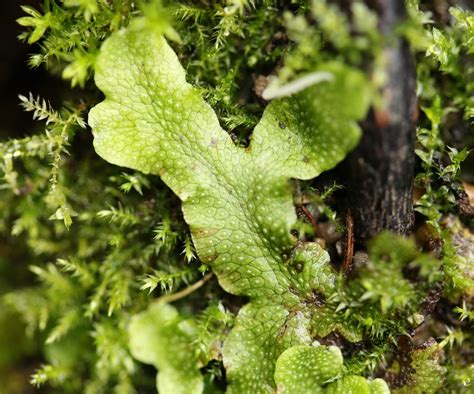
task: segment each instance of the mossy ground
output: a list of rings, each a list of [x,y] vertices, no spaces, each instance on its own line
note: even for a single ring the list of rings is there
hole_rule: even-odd
[[[336,346],[345,361],[340,370],[330,370],[328,391],[372,385],[383,377],[393,392],[470,392],[474,383],[472,321],[473,286],[472,217],[462,181],[472,181],[474,172],[467,151],[472,148],[473,84],[472,52],[474,24],[472,12],[451,7],[451,2],[407,2],[409,18],[399,31],[410,43],[417,60],[419,104],[416,225],[411,241],[385,234],[357,251],[349,276],[343,274],[345,217],[336,204],[344,190],[325,193],[333,181],[294,181],[289,189],[279,181],[269,182],[261,197],[272,201],[243,215],[244,224],[265,241],[266,222],[285,222],[285,239],[258,246],[257,253],[288,243],[288,260],[270,259],[273,273],[289,262],[290,268],[272,288],[283,301],[264,294],[275,320],[283,316],[283,329],[277,327],[275,346],[270,349],[249,337],[239,341],[239,333],[267,326],[272,320],[256,312],[255,303],[262,295],[253,282],[247,287],[225,275],[225,264],[216,265],[215,252],[203,254],[203,233],[211,224],[201,212],[205,203],[181,211],[182,203],[157,176],[112,166],[95,154],[87,119],[90,109],[104,99],[93,81],[104,40],[132,23],[165,37],[177,55],[174,73],[182,63],[187,81],[197,90],[192,107],[201,105],[201,95],[216,114],[218,135],[232,151],[243,151],[264,141],[279,147],[278,134],[298,130],[298,117],[270,122],[249,142],[250,135],[264,113],[272,115],[298,114],[297,110],[265,102],[261,92],[270,84],[277,89],[315,71],[351,70],[362,75],[368,94],[343,89],[355,81],[338,85],[337,96],[323,99],[339,103],[320,112],[318,125],[328,120],[337,133],[341,119],[356,119],[353,102],[383,105],[377,93],[384,79],[383,49],[386,44],[378,32],[376,15],[361,2],[292,1],[262,0],[152,2],[79,0],[47,1],[24,11],[22,39],[34,45],[29,63],[71,83],[58,94],[65,100],[54,107],[24,90],[20,103],[39,122],[28,136],[14,134],[0,145],[0,292],[2,299],[0,310],[0,336],[0,393],[25,393],[29,380],[45,392],[70,393],[154,393],[156,371],[141,362],[150,363],[162,370],[161,383],[188,378],[174,375],[176,359],[145,357],[132,344],[144,336],[130,324],[156,309],[170,321],[154,341],[158,354],[163,346],[185,347],[192,356],[191,387],[219,392],[249,377],[240,355],[255,346],[265,352],[262,374],[269,383],[290,387],[296,383],[284,367],[292,354],[291,372],[300,356]],[[227,182],[237,182],[240,175],[247,184],[224,217],[211,216],[227,225],[244,204],[256,203],[260,191],[249,197],[257,159],[245,163],[228,159],[218,187],[208,191],[217,201],[228,192]],[[191,163],[185,162],[179,148],[174,159],[181,172],[163,178],[182,199],[190,188],[187,175],[208,186],[214,172],[191,169],[196,149],[184,153]],[[277,159],[258,164],[287,178],[312,178],[330,166],[295,175],[289,167],[274,165],[286,150],[275,149]],[[310,150],[301,161],[307,168],[330,152],[346,149],[326,138],[320,151]],[[120,86],[124,79],[110,68],[110,90]],[[136,157],[129,166],[142,170],[143,152],[130,152]],[[154,307],[156,299],[174,301],[174,307]],[[316,241],[329,253],[315,259]],[[287,292],[281,284],[284,280],[296,282]],[[303,344],[301,355],[290,346]],[[315,382],[321,369],[315,361]],[[131,105],[139,101],[132,94]]]

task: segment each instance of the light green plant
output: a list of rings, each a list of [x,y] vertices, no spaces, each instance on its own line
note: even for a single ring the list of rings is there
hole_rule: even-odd
[[[304,394],[308,394],[331,393],[331,394],[352,392],[359,393],[388,394],[390,391],[385,381],[381,379],[377,379],[370,381],[362,377],[353,375],[347,375],[341,378],[341,374],[343,369],[343,358],[340,349],[334,346],[295,346],[288,349],[279,357],[276,365],[275,378],[277,385],[278,393],[287,394],[297,393]]]
[[[157,377],[157,387],[161,393],[191,394],[202,392],[204,385],[203,377],[199,371],[197,357],[193,357],[192,342],[196,334],[196,327],[192,320],[185,321],[172,306],[165,304],[154,303],[146,311],[133,317],[129,325],[130,345],[131,353],[139,361],[153,365],[159,369],[159,373]]]
[[[354,120],[361,118],[365,113],[370,96],[367,83],[359,72],[336,64],[323,64],[320,69],[331,74],[331,81],[316,85],[289,98],[275,101],[267,107],[247,149],[238,148],[221,128],[211,108],[185,80],[185,74],[177,58],[161,34],[137,24],[112,36],[102,46],[96,67],[96,83],[106,96],[106,100],[91,110],[88,118],[94,134],[94,146],[99,155],[112,163],[159,175],[181,199],[184,217],[190,227],[198,257],[213,269],[222,287],[230,293],[249,297],[250,302],[240,310],[235,326],[224,344],[223,359],[232,392],[263,392],[274,386],[273,374],[276,358],[290,345],[310,343],[316,324],[312,322],[312,310],[317,309],[318,299],[328,297],[335,289],[336,275],[328,265],[329,257],[317,244],[298,245],[289,231],[296,220],[288,178],[309,179],[334,166],[357,142],[360,132]],[[327,315],[328,324],[332,329],[332,317]],[[322,326],[318,331],[331,330]]]

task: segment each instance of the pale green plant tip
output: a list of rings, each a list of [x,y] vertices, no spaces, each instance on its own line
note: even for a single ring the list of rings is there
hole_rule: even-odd
[[[316,84],[333,80],[333,74],[326,72],[321,72],[317,71],[303,76],[296,80],[290,82],[286,84],[280,86],[277,82],[278,81],[270,82],[270,86],[269,86],[264,90],[262,94],[262,98],[266,100],[271,100],[276,98],[287,97],[299,92],[311,86]]]
[[[204,386],[203,378],[199,370],[197,359],[193,356],[192,347],[195,331],[195,326],[183,319],[172,306],[162,303],[153,303],[147,310],[132,317],[128,329],[130,350],[134,358],[142,362],[153,365],[159,369],[157,380],[157,388],[160,393],[193,394],[201,394]]]

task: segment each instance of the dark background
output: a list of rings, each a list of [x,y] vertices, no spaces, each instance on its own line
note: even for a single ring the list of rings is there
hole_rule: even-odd
[[[43,66],[36,69],[29,68],[27,64],[29,55],[36,49],[32,46],[19,41],[17,37],[24,28],[16,24],[16,19],[26,14],[21,10],[20,5],[30,5],[39,10],[42,1],[36,0],[0,0],[0,120],[0,141],[10,137],[19,137],[34,134],[35,128],[41,126],[32,120],[31,113],[25,113],[19,105],[18,94],[28,95],[30,92],[45,98],[54,105],[60,103],[59,92],[67,90],[68,83],[64,81],[58,76],[51,76]]]

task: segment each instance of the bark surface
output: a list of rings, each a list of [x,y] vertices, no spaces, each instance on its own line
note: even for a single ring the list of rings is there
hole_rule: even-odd
[[[355,236],[358,241],[364,241],[383,230],[388,230],[401,234],[406,234],[410,232],[414,219],[412,196],[415,157],[414,150],[415,144],[416,92],[416,78],[414,62],[407,43],[402,39],[394,35],[395,28],[404,20],[406,11],[402,0],[379,0],[369,4],[377,10],[380,19],[380,29],[389,42],[385,50],[387,82],[383,90],[384,108],[372,111],[363,126],[364,132],[360,145],[347,159],[348,175],[348,203],[351,208],[354,219]]]

